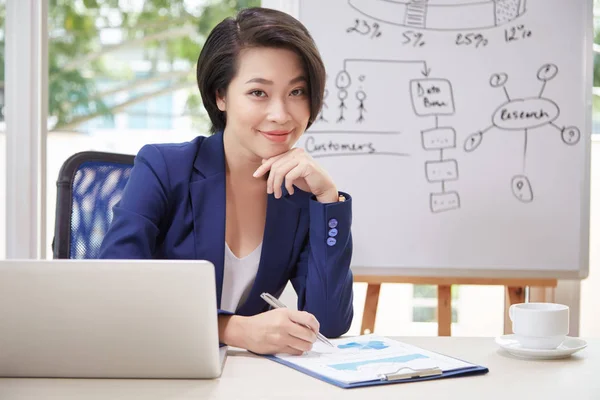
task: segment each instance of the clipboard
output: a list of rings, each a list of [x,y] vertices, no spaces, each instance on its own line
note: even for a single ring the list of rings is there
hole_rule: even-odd
[[[377,380],[348,383],[330,378],[301,367],[271,355],[265,355],[264,357],[287,366],[312,377],[344,389],[348,389],[371,386],[390,384],[415,382],[465,376],[485,374],[489,372],[488,368],[481,366],[474,366],[474,367],[432,374],[415,372],[404,374],[407,376],[402,376],[394,374],[388,375]]]
[[[289,361],[274,355],[264,355],[262,356],[283,365],[287,366],[312,377],[344,389],[400,383],[405,383],[469,376],[487,374],[490,370],[486,367],[466,362],[453,357],[432,352],[427,352],[437,354],[441,357],[450,358],[469,365],[467,367],[449,370],[445,371],[438,367],[420,368],[420,369],[403,366],[392,372],[384,374],[378,374],[375,379],[365,380],[350,382],[339,380]]]

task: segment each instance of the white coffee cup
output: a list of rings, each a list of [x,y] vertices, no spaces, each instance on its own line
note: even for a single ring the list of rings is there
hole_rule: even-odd
[[[566,336],[569,332],[569,307],[565,305],[552,303],[523,303],[512,305],[509,309],[509,316],[512,322],[514,335],[523,348],[538,349],[556,349],[566,338]]]

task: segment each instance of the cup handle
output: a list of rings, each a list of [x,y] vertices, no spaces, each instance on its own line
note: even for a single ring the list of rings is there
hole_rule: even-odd
[[[514,322],[513,315],[514,317],[514,308],[516,305],[517,304],[512,304],[514,305],[511,305],[508,312],[510,320],[513,322]]]

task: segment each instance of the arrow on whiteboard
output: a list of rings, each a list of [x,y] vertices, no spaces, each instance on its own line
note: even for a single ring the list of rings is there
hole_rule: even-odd
[[[423,66],[423,68],[421,71],[422,74],[427,77],[430,73],[431,69],[427,67],[426,61],[422,60],[400,60],[378,59],[343,59],[343,70],[347,72],[347,64],[352,63],[360,63],[364,62],[373,63],[380,63],[384,64],[388,63],[407,64],[419,64]]]

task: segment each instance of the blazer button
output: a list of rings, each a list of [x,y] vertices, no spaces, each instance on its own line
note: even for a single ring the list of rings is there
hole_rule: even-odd
[[[327,240],[327,245],[331,247],[335,245],[336,243],[336,239],[332,237],[329,237]]]
[[[337,219],[333,218],[329,220],[328,224],[329,228],[333,228],[332,229],[337,227],[338,223]]]
[[[334,228],[333,228],[329,230],[328,234],[330,237],[334,237],[337,236],[338,232],[338,230]]]

